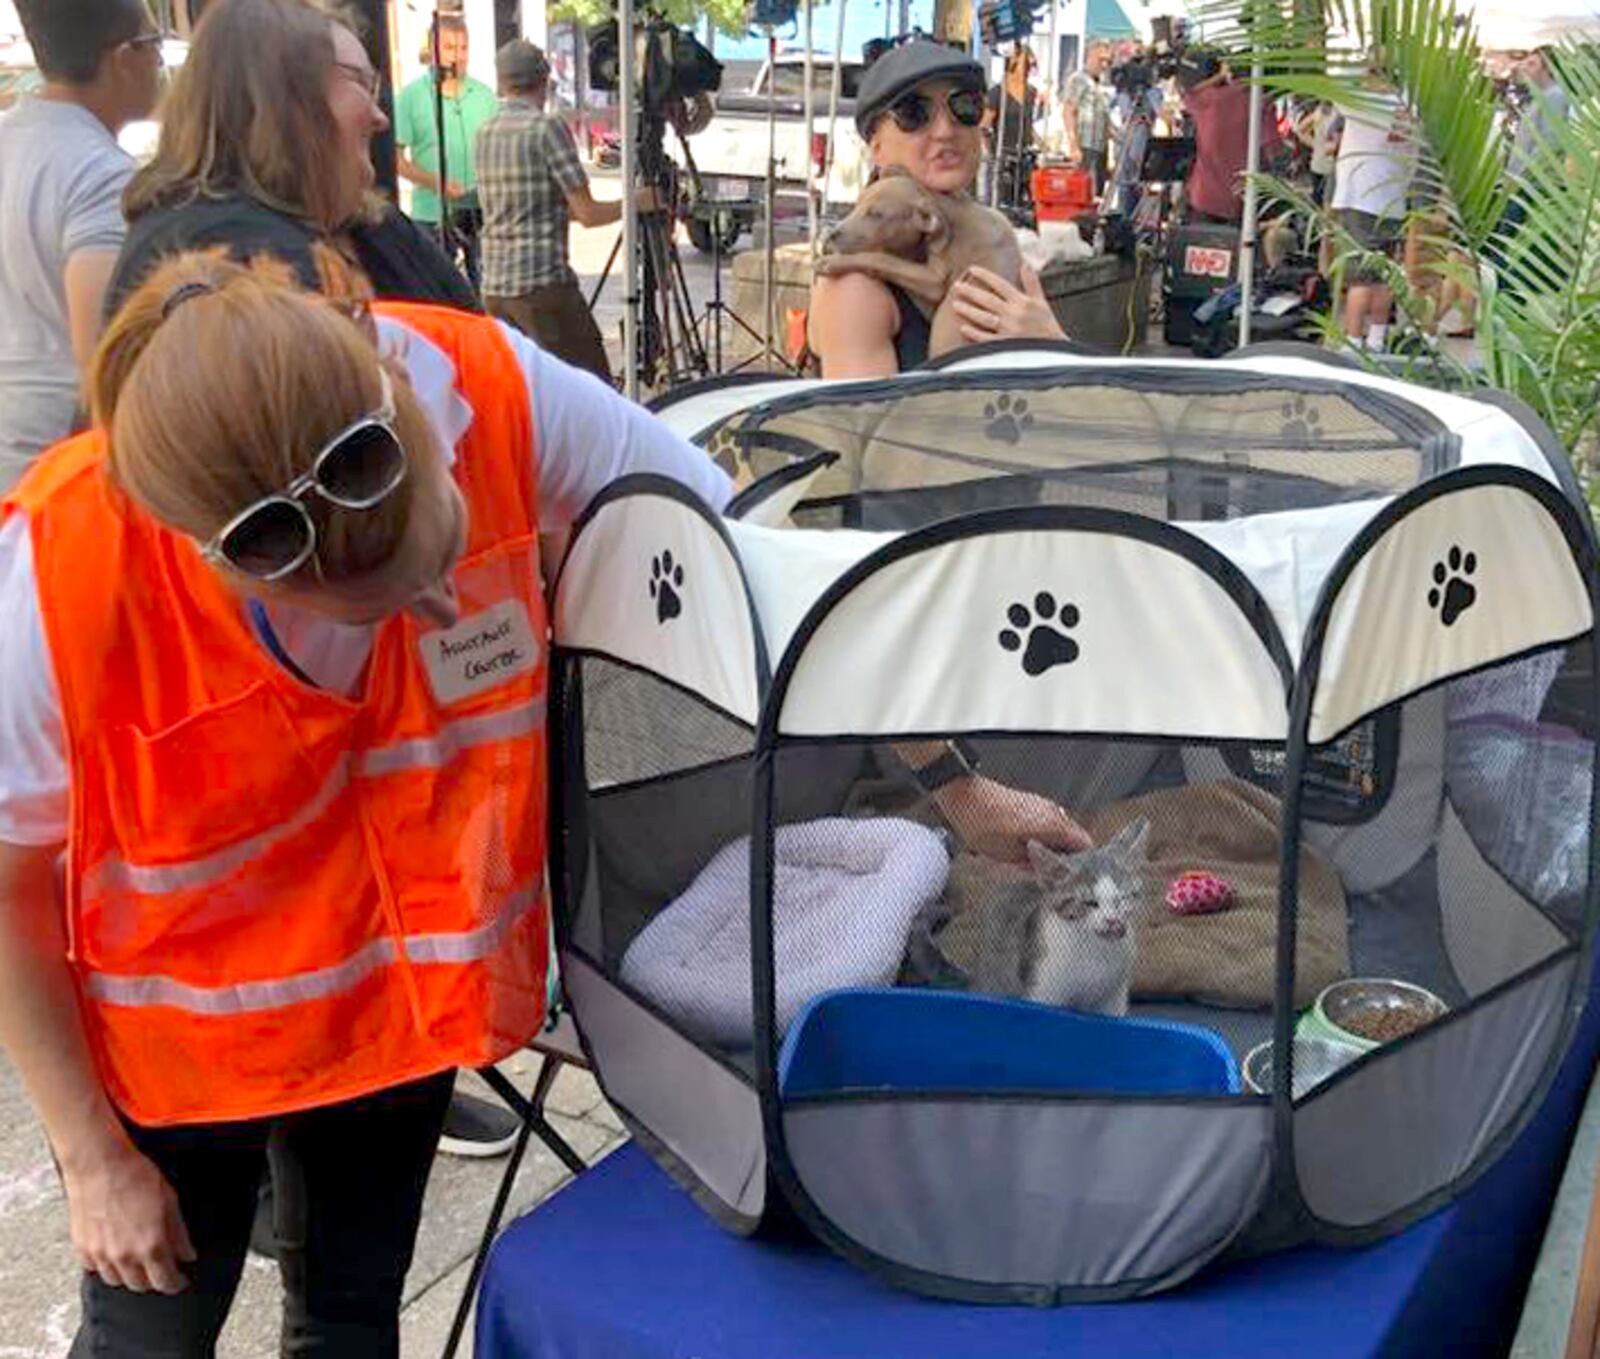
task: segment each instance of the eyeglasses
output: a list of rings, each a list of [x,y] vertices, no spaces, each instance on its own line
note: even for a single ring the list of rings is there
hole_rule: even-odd
[[[359,86],[375,103],[379,98],[381,87],[380,73],[368,65],[334,61],[334,68]]]
[[[261,582],[275,582],[291,575],[313,559],[318,544],[315,525],[303,502],[311,493],[342,509],[359,511],[373,508],[391,495],[407,476],[408,459],[394,427],[396,414],[389,375],[379,368],[383,399],[378,410],[352,423],[329,440],[316,455],[309,471],[297,478],[283,493],[264,497],[235,515],[201,550],[206,557]]]
[[[947,111],[952,121],[965,128],[975,128],[981,123],[984,107],[983,92],[973,88],[961,88],[951,92],[941,100],[936,101],[930,96],[911,91],[889,105],[887,112],[902,132],[911,133],[920,132],[932,123],[936,106],[942,105]]]

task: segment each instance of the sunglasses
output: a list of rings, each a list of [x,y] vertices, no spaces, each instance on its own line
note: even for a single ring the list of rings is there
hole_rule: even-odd
[[[125,41],[124,45],[129,48],[139,50],[154,49],[160,56],[163,45],[169,40],[169,36],[166,32],[157,31],[138,35]]]
[[[981,91],[970,88],[956,89],[940,100],[913,91],[891,103],[886,111],[902,132],[913,133],[923,130],[932,123],[937,106],[943,105],[954,123],[965,128],[976,128],[981,122],[984,110],[984,99]]]
[[[408,460],[394,427],[396,416],[391,383],[387,372],[379,368],[383,399],[378,410],[353,422],[327,442],[316,455],[309,471],[297,478],[283,493],[264,497],[235,515],[202,549],[204,556],[263,583],[287,578],[314,558],[317,546],[316,526],[302,501],[312,493],[341,509],[360,511],[374,507],[391,495],[407,476]]]

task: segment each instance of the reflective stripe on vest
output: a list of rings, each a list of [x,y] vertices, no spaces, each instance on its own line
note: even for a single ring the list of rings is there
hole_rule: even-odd
[[[542,696],[516,708],[446,723],[435,735],[378,747],[358,757],[343,757],[313,798],[294,816],[278,826],[202,858],[159,865],[131,864],[117,854],[108,855],[91,876],[94,890],[128,890],[147,896],[204,888],[242,870],[276,844],[313,823],[349,784],[352,762],[359,777],[375,778],[398,772],[425,768],[440,769],[464,749],[528,736],[545,725],[545,701]]]
[[[350,990],[374,971],[397,961],[401,953],[391,938],[375,940],[335,966],[282,979],[203,988],[163,975],[115,975],[91,971],[85,974],[86,989],[95,999],[123,1007],[171,1007],[202,1015],[233,1015],[273,1009],[299,1002],[324,999]],[[508,896],[496,921],[466,932],[407,936],[403,941],[405,957],[415,965],[473,963],[491,955],[525,916],[540,904],[540,886],[528,885]]]

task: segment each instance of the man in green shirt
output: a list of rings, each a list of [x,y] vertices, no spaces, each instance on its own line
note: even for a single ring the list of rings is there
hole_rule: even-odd
[[[439,131],[435,99],[435,74],[431,70],[404,87],[395,103],[395,133],[398,174],[415,185],[411,217],[439,236],[442,219],[441,188],[449,198],[452,221],[474,289],[479,285],[478,237],[482,219],[477,197],[473,147],[479,127],[493,115],[498,104],[492,90],[467,75],[468,35],[464,21],[456,15],[440,16],[439,61],[442,80],[446,186],[439,179]]]

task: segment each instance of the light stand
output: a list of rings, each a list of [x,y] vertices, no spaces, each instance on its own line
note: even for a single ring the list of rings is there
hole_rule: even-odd
[[[638,216],[633,194],[636,166],[636,117],[635,46],[633,0],[618,0],[619,93],[622,133],[620,170],[623,189],[622,231],[620,243],[623,254],[623,351],[624,393],[630,400],[637,401],[639,392],[638,350],[638,320],[639,298],[637,283],[638,247]]]
[[[443,84],[444,74],[442,55],[440,13],[436,4],[430,27],[430,44],[432,65],[434,114],[438,151],[438,169],[440,209],[440,234],[443,250],[453,264],[456,258],[456,241],[448,191],[448,163]]]
[[[763,284],[764,345],[763,356],[774,354],[775,308],[775,225],[777,71],[776,66],[777,47],[775,26],[768,24],[767,29],[768,51],[768,153],[764,210],[764,226],[765,230]]]
[[[829,108],[824,163],[822,170],[822,207],[826,212],[835,151],[838,108],[842,85],[842,56],[845,39],[846,0],[836,0],[838,7],[837,27],[829,102]]]
[[[813,0],[801,0],[804,10],[804,31],[805,53],[803,67],[804,169],[807,192],[807,236],[809,257],[815,259],[818,237],[818,207],[815,180],[816,168],[812,151],[815,122],[813,34]]]
[[[1254,297],[1255,262],[1257,249],[1259,202],[1260,135],[1262,111],[1261,83],[1262,77],[1261,47],[1252,25],[1252,62],[1248,127],[1248,150],[1238,280],[1241,294],[1238,311],[1238,347],[1243,348],[1251,344]]]

